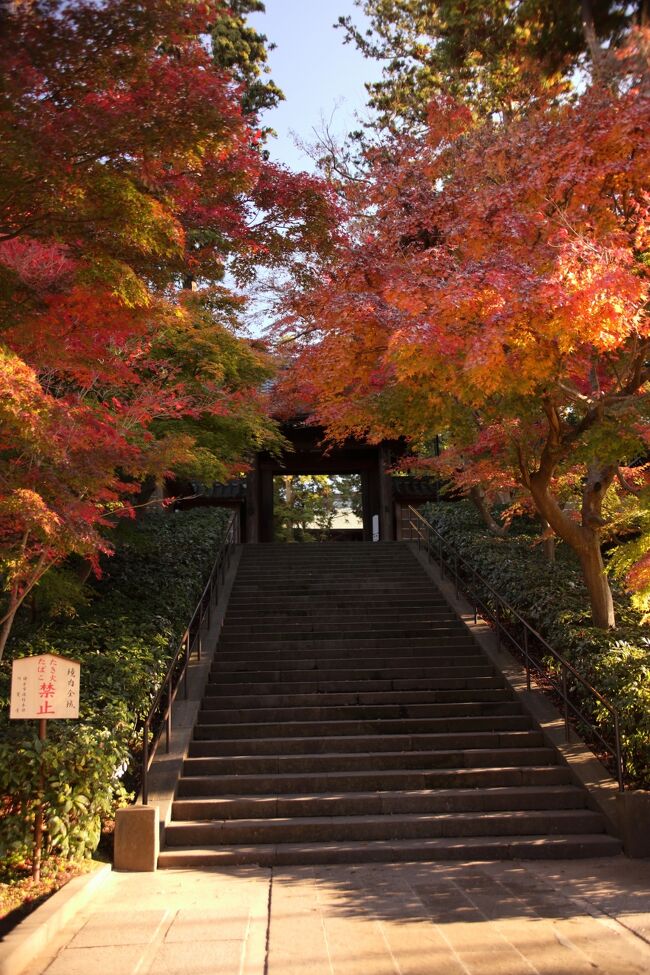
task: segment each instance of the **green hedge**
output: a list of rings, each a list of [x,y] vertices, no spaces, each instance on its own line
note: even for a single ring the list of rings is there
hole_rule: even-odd
[[[124,523],[116,534],[116,555],[103,561],[104,576],[89,587],[91,599],[85,599],[76,617],[34,625],[22,620],[0,668],[0,794],[4,797],[0,815],[0,856],[20,860],[29,856],[41,751],[44,747],[47,852],[73,856],[90,856],[99,841],[101,819],[110,816],[116,804],[126,797],[122,783],[139,728],[196,604],[223,537],[231,513],[221,509],[209,508],[149,517],[142,522]],[[81,712],[79,721],[50,721],[45,746],[38,741],[36,722],[8,721],[9,683],[12,657],[50,652],[81,660]]]
[[[488,533],[471,502],[442,502],[427,505],[422,513],[504,598],[561,653],[606,697],[620,710],[622,718],[622,739],[626,751],[628,777],[638,785],[650,789],[650,630],[640,622],[640,614],[632,608],[624,592],[613,586],[617,620],[616,630],[604,631],[591,626],[588,598],[577,562],[565,545],[558,546],[556,562],[550,563],[545,560],[539,544],[539,526],[521,519],[514,522],[509,537],[502,539]],[[591,696],[581,700],[606,730],[606,712],[593,705]]]

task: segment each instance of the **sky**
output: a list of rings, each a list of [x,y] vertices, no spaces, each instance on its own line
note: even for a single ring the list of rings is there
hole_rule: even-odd
[[[286,100],[263,116],[262,121],[276,130],[279,136],[268,143],[272,158],[284,163],[294,170],[313,169],[313,164],[307,155],[296,146],[292,131],[304,142],[314,143],[314,129],[321,128],[321,118],[325,118],[337,135],[342,136],[358,126],[355,122],[355,111],[363,114],[366,101],[364,82],[378,80],[381,70],[377,62],[364,59],[353,44],[343,45],[344,31],[332,27],[340,15],[352,15],[354,22],[363,27],[366,22],[352,0],[265,0],[266,14],[250,15],[249,22],[278,46],[269,55],[272,79],[284,92]]]

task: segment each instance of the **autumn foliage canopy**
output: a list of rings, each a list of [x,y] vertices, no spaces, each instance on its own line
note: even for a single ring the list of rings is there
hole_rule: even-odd
[[[646,459],[650,442],[648,409],[650,341],[649,299],[650,101],[644,33],[609,66],[610,76],[571,100],[546,97],[519,118],[475,118],[466,106],[442,95],[431,102],[426,131],[422,136],[396,135],[369,151],[367,172],[348,187],[348,239],[311,287],[293,293],[282,327],[304,337],[285,394],[306,400],[334,438],[353,433],[379,438],[404,434],[426,454],[433,431],[448,430],[449,449],[440,463],[463,490],[518,488],[522,497],[579,555],[597,625],[613,625],[613,607],[600,553],[604,498],[614,482],[639,492],[647,481]],[[634,570],[640,578],[649,568],[647,552]]]
[[[292,174],[264,160],[263,139],[245,78],[237,71],[232,50],[226,67],[217,44],[233,14],[225,5],[174,0],[105,0],[101,3],[36,0],[0,8],[0,144],[0,558],[8,604],[3,610],[2,647],[16,608],[51,565],[73,552],[94,559],[106,546],[101,529],[114,515],[128,511],[143,477],[174,473],[208,481],[241,466],[250,447],[274,436],[259,389],[270,368],[266,356],[236,334],[241,299],[223,283],[225,269],[247,281],[259,264],[280,265],[295,250],[309,249],[324,231],[330,210],[327,195],[315,178]]]

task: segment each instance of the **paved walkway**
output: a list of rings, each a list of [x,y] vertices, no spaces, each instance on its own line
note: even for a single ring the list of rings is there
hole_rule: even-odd
[[[149,874],[113,874],[93,901],[25,975],[291,975],[544,975],[646,975],[650,970],[650,861],[632,861],[621,858],[579,861],[448,864],[410,864],[268,869],[248,868],[197,871],[173,870]]]

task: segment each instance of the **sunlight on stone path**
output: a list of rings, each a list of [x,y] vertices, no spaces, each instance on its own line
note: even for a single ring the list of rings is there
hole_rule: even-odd
[[[218,871],[165,871],[154,874],[114,874],[90,906],[26,975],[302,975],[592,975],[642,975],[650,970],[650,862],[609,859],[582,862],[365,865],[266,869],[240,868]]]

